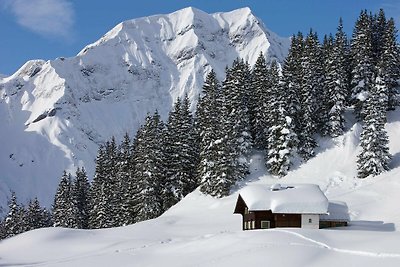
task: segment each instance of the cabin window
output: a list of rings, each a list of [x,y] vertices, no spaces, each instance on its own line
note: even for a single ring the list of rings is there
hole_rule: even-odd
[[[270,227],[270,221],[261,221],[261,229],[269,229]]]
[[[309,223],[312,223],[312,219],[310,217],[308,220]]]
[[[248,214],[249,214],[249,211],[247,207],[245,207],[245,212],[243,213]]]
[[[252,225],[252,229],[255,229],[255,221],[253,220],[251,221]]]

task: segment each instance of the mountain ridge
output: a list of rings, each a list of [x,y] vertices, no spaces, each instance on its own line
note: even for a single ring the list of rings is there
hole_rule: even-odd
[[[133,135],[148,113],[157,109],[161,115],[165,119],[176,97],[188,94],[194,108],[206,74],[213,68],[221,81],[224,77],[225,67],[229,65],[238,57],[248,61],[252,65],[262,51],[265,55],[268,61],[276,60],[282,64],[288,50],[290,38],[282,38],[269,31],[258,18],[254,16],[248,7],[232,11],[209,14],[194,8],[186,8],[166,15],[157,15],[125,21],[117,25],[96,42],[88,45],[74,57],[66,58],[61,57],[50,61],[36,60],[27,61],[14,75],[0,79],[0,123],[4,126],[0,131],[0,138],[3,148],[0,154],[0,168],[4,170],[0,182],[0,205],[5,206],[7,196],[10,190],[14,190],[23,202],[37,195],[42,203],[48,206],[51,202],[58,181],[64,169],[71,172],[78,166],[85,166],[91,176],[94,170],[94,161],[98,146],[114,135],[119,139],[126,132]]]

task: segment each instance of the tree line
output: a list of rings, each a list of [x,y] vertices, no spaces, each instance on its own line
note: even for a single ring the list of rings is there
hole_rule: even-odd
[[[191,104],[187,95],[176,100],[166,122],[162,121],[157,111],[149,115],[132,139],[127,133],[119,145],[113,137],[98,149],[94,179],[89,183],[85,170],[79,167],[74,178],[68,172],[63,174],[55,196],[51,214],[43,209],[39,209],[43,219],[38,225],[49,225],[83,229],[121,226],[157,217],[197,187],[204,193],[216,197],[227,196],[238,181],[242,180],[249,172],[249,155],[253,149],[265,150],[265,165],[271,175],[285,177],[296,157],[306,161],[315,155],[318,136],[329,136],[333,138],[343,134],[345,130],[345,111],[353,110],[363,128],[360,138],[361,151],[357,158],[358,178],[377,175],[389,169],[390,156],[388,148],[388,138],[384,127],[387,119],[387,111],[394,110],[399,103],[400,60],[394,19],[386,19],[383,9],[375,15],[364,10],[360,14],[350,39],[345,35],[341,19],[335,35],[326,35],[320,43],[317,33],[311,30],[305,37],[301,32],[292,36],[289,52],[282,67],[275,61],[267,62],[265,56],[261,53],[252,69],[243,59],[236,59],[231,66],[226,68],[225,79],[220,83],[214,70],[209,72],[205,80],[194,114],[190,111]],[[19,207],[13,195],[9,208],[10,212],[2,224],[2,232],[12,231],[13,218],[26,218],[28,209]],[[22,225],[18,232],[31,228]]]

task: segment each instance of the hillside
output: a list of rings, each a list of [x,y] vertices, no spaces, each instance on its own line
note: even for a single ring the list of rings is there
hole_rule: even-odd
[[[225,67],[231,64],[235,58],[240,57],[253,64],[261,52],[270,60],[282,62],[288,52],[289,38],[281,38],[266,28],[260,20],[247,8],[240,9],[225,13],[208,14],[200,10],[192,8],[186,8],[170,14],[153,16],[126,21],[119,24],[97,41],[85,47],[77,56],[69,58],[58,58],[50,61],[36,60],[29,61],[13,75],[0,79],[0,153],[0,206],[6,206],[6,198],[13,189],[23,203],[30,198],[37,196],[42,204],[49,206],[63,170],[74,172],[77,166],[85,166],[89,176],[93,175],[95,158],[98,146],[114,135],[119,139],[127,132],[133,135],[148,113],[158,109],[161,116],[165,119],[175,99],[187,93],[192,101],[194,107],[206,74],[213,68],[219,79],[223,78]]]
[[[251,165],[251,175],[229,196],[218,200],[202,194],[197,190],[189,195],[159,218],[120,228],[97,230],[73,230],[52,228],[35,230],[0,242],[0,266],[141,266],[241,266],[245,264],[254,264],[261,265],[267,262],[274,266],[400,266],[400,249],[398,245],[400,220],[400,214],[397,203],[400,182],[398,178],[400,174],[400,143],[398,139],[400,126],[400,110],[389,113],[387,128],[390,139],[390,151],[393,156],[392,170],[379,176],[362,180],[355,178],[355,163],[358,147],[360,128],[358,124],[352,125],[349,115],[349,129],[346,134],[333,140],[320,140],[320,148],[315,158],[294,168],[280,183],[318,183],[330,200],[347,201],[352,221],[349,227],[318,230],[295,229],[294,228],[246,231],[241,231],[241,215],[234,215],[233,210],[239,189],[248,185],[277,183],[277,179],[266,174],[263,163],[263,153],[254,152]]]

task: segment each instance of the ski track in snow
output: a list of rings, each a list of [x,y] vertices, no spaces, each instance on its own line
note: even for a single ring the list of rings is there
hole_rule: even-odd
[[[305,236],[298,233],[285,230],[278,230],[274,229],[274,231],[279,232],[290,234],[310,242],[314,244],[318,247],[324,248],[335,252],[344,253],[359,256],[364,256],[380,258],[400,258],[400,254],[393,253],[373,252],[361,251],[344,249],[332,247],[327,244],[313,239]]]

